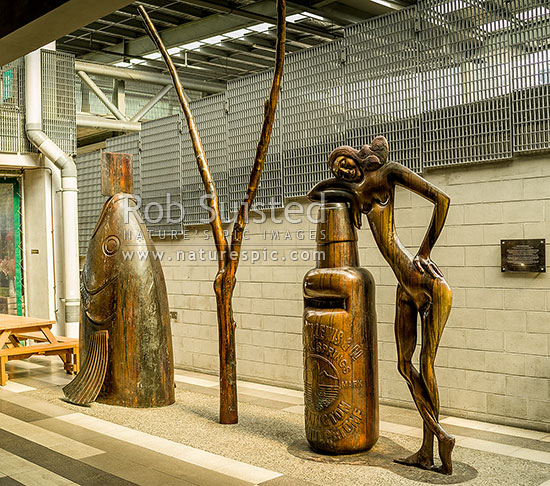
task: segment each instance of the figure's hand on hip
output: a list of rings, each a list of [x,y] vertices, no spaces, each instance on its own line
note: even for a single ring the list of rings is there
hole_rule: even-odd
[[[420,273],[424,274],[426,272],[434,278],[438,278],[439,277],[443,278],[443,274],[436,264],[427,256],[421,255],[419,254],[414,257],[413,263]]]

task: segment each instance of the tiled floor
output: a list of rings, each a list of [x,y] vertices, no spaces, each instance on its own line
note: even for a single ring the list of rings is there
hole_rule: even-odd
[[[8,364],[10,380],[7,386],[0,388],[0,485],[81,485],[85,486],[134,485],[154,486],[158,485],[233,486],[259,485],[268,486],[296,486],[327,483],[306,482],[278,472],[200,449],[69,409],[60,402],[54,403],[34,397],[32,392],[39,389],[58,388],[70,380],[55,359],[36,357],[26,361],[15,361]],[[550,465],[550,434],[446,416],[441,421],[457,440],[457,447],[526,461],[544,466]],[[239,385],[239,398],[241,402],[295,415],[303,415],[303,392],[241,381]],[[416,411],[381,406],[381,434],[385,433],[417,438],[421,437]],[[207,395],[217,395],[217,377],[177,370],[176,379],[179,389]],[[550,486],[550,478],[534,483]],[[402,481],[398,484],[419,484],[416,480],[408,483]],[[391,480],[375,484],[395,484]]]

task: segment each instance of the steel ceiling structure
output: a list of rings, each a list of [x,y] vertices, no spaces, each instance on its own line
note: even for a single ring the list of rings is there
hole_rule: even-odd
[[[185,79],[198,83],[222,83],[273,67],[276,37],[275,27],[276,19],[275,0],[234,0],[230,2],[213,0],[146,0],[135,2],[95,21],[57,40],[57,50],[74,54],[77,59],[132,68],[136,70],[161,73],[165,71],[164,62],[156,57],[154,46],[148,38],[136,7],[142,5],[147,9],[169,48],[178,68]],[[293,0],[287,3],[288,24],[287,51],[292,52],[322,44],[342,36],[342,28],[374,16],[402,8],[416,2],[412,0]]]

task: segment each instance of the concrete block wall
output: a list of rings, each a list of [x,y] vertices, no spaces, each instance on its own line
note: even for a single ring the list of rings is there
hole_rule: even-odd
[[[453,308],[440,345],[436,365],[443,413],[550,431],[550,277],[546,274],[503,274],[500,269],[500,240],[515,238],[544,238],[550,243],[550,156],[529,156],[506,162],[432,170],[423,175],[450,195],[452,202],[446,226],[432,254],[433,260],[440,266],[453,290]],[[267,261],[243,261],[240,266],[234,300],[237,335],[238,374],[241,378],[300,389],[303,385],[301,319],[303,308],[301,286],[303,276],[315,263],[304,258],[308,254],[313,259],[315,224],[305,221],[301,224],[275,223],[282,215],[279,211],[262,224],[250,222],[243,250],[267,252]],[[188,228],[186,236],[176,241],[156,239],[157,249],[166,252],[163,258],[171,309],[179,315],[173,326],[176,366],[213,373],[218,371],[217,322],[212,284],[217,268],[216,261],[199,261],[200,248],[214,257],[212,239],[205,240],[206,227]],[[379,334],[380,393],[382,402],[413,406],[407,386],[396,370],[396,354],[393,324],[395,309],[395,277],[379,253],[365,219],[359,234],[361,263],[372,272],[377,284],[376,296]],[[425,233],[432,211],[431,203],[399,187],[396,196],[396,221],[401,241],[414,253]],[[269,254],[278,251],[276,258]]]

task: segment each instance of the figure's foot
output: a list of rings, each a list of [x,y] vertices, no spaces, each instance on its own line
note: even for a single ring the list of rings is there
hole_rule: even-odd
[[[455,439],[449,435],[449,438],[445,439],[439,441],[439,453],[442,464],[441,466],[432,468],[435,471],[443,474],[450,475],[452,474],[452,461],[451,456],[455,443]]]
[[[419,450],[418,452],[406,458],[395,459],[394,462],[405,465],[417,467],[428,470],[433,468],[434,463],[433,462],[433,457],[431,457],[427,454]]]

